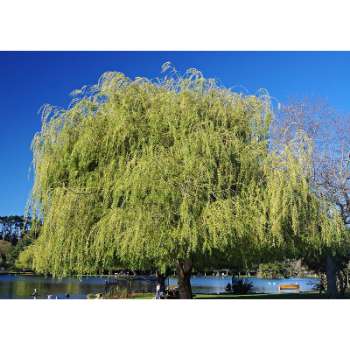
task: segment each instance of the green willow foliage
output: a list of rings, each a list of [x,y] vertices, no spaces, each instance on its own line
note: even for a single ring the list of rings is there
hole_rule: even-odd
[[[31,204],[33,215],[43,221],[39,238],[20,259],[30,261],[36,271],[61,276],[99,272],[119,265],[137,269],[174,267],[178,259],[190,258],[196,266],[236,265],[241,266],[270,256],[296,254],[306,245],[321,247],[343,243],[342,227],[335,212],[332,217],[325,212],[308,187],[308,142],[298,140],[275,151],[269,151],[269,129],[272,116],[268,96],[244,96],[220,87],[212,80],[205,79],[198,71],[191,69],[181,78],[175,72],[155,82],[140,78],[131,80],[120,73],[105,73],[96,86],[74,92],[79,95],[67,110],[44,109],[42,128],[33,141],[35,179]]]

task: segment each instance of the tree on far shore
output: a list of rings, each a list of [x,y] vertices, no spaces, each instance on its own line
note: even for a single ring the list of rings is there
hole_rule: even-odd
[[[310,160],[311,173],[310,180],[310,187],[320,201],[328,205],[328,211],[331,212],[333,207],[339,215],[344,227],[349,227],[350,223],[350,129],[349,116],[340,114],[323,101],[304,99],[290,102],[281,108],[274,130],[274,138],[280,143],[286,144],[298,133],[303,132],[312,142],[312,150]],[[333,296],[337,294],[336,279],[337,275],[347,266],[350,258],[350,252],[348,244],[334,245],[329,241],[320,249],[312,249],[304,254],[304,261],[321,273],[326,273],[329,293]]]

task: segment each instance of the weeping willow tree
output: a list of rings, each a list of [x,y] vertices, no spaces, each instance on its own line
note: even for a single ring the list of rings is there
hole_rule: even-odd
[[[181,298],[190,298],[192,294],[190,280],[192,268],[221,266],[241,266],[273,257],[297,253],[307,244],[311,246],[334,240],[333,219],[321,215],[320,205],[313,196],[308,186],[307,149],[294,147],[292,142],[277,151],[272,151],[269,146],[269,131],[271,116],[269,100],[266,96],[244,96],[218,86],[213,80],[204,78],[198,70],[190,69],[182,77],[166,63],[163,78],[155,81],[139,78],[132,80],[119,73],[110,72],[103,75],[97,84],[77,91],[69,108],[63,110],[45,106],[43,113],[42,128],[33,141],[35,179],[31,201],[32,216],[42,221],[39,237],[21,259],[29,260],[36,271],[56,276],[79,275],[99,272],[119,266],[142,270],[176,268]]]

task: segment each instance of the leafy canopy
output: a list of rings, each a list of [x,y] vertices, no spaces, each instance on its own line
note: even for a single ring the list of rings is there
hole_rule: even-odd
[[[206,79],[196,70],[190,68],[184,76],[180,76],[166,64],[164,78],[155,81],[139,78],[132,80],[120,73],[106,72],[95,86],[76,91],[70,108],[63,110],[45,106],[43,113],[42,129],[33,142],[35,181],[32,194],[32,210],[34,217],[43,221],[39,238],[26,254],[24,260],[30,260],[37,271],[60,276],[91,273],[122,266],[140,269],[173,267],[178,260],[191,259],[197,266],[242,265],[276,254],[296,254],[304,244],[322,244],[329,239],[333,242],[334,222],[320,212],[320,206],[309,189],[307,163],[308,147],[296,147],[299,141],[285,145],[277,151],[270,151],[268,142],[271,114],[268,96],[245,96],[220,87],[212,79]]]

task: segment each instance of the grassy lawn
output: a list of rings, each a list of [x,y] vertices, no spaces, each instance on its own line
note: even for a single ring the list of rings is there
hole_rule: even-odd
[[[249,300],[256,299],[329,299],[328,295],[323,294],[321,295],[317,292],[306,292],[304,293],[292,293],[270,294],[248,294],[244,295],[228,294],[212,295],[214,294],[198,294],[194,296],[194,299],[251,299]],[[350,293],[346,293],[341,299],[350,299]]]
[[[252,300],[257,299],[275,299],[273,300],[280,299],[284,300],[287,299],[329,299],[328,296],[323,294],[321,295],[317,292],[307,292],[303,293],[292,293],[270,294],[248,294],[244,295],[232,294],[198,294],[194,295],[193,299],[207,300],[212,299],[248,299]],[[140,293],[133,296],[132,299],[154,299],[154,293],[143,293],[145,294]],[[350,291],[343,296],[338,299],[350,299]]]
[[[155,295],[155,293],[139,293],[135,294],[132,298],[131,296],[131,299],[154,299]]]

